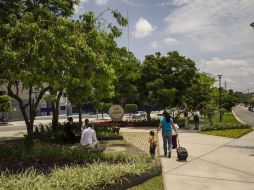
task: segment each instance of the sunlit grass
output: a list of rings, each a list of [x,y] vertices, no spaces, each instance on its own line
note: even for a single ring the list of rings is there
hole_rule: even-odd
[[[163,178],[162,176],[158,176],[156,177],[155,177],[151,179],[144,182],[144,183],[134,187],[127,189],[130,190],[164,190]]]

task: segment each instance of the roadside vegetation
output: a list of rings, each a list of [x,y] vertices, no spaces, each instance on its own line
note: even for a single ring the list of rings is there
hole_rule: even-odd
[[[245,128],[247,129],[232,129],[218,130],[214,130],[202,132],[200,133],[204,134],[217,136],[221,136],[229,138],[238,138],[254,130],[250,128]]]
[[[250,125],[243,124],[238,121],[235,117],[232,112],[225,112],[223,115],[223,119],[221,123],[219,121],[219,114],[215,115],[212,119],[213,119],[213,124],[202,126],[201,131],[202,134],[212,135],[217,136],[221,136],[231,138],[238,138],[254,130],[253,129]]]

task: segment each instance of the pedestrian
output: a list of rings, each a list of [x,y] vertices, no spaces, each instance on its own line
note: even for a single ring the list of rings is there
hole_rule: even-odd
[[[199,130],[199,122],[200,114],[198,110],[197,109],[194,113],[193,117],[194,123],[195,125],[194,130]]]
[[[175,131],[176,130],[172,130],[172,149],[176,149],[177,147],[177,135]],[[174,125],[175,127],[177,132],[178,132],[179,128],[178,124],[175,122],[174,121]]]
[[[69,116],[68,121],[65,125],[64,128],[64,141],[67,142],[72,142],[70,143],[74,142],[75,138],[74,130],[73,119],[74,118],[70,117]]]
[[[155,156],[155,152],[157,144],[157,141],[154,131],[150,131],[150,134],[148,142],[150,143],[150,154],[153,159]]]
[[[164,147],[164,156],[169,156],[167,157],[171,158],[171,152],[172,134],[172,126],[174,129],[177,136],[178,134],[178,133],[176,129],[172,119],[168,112],[166,111],[163,112],[163,116],[160,120],[160,123],[157,129],[157,132],[159,132],[162,127],[163,149]]]

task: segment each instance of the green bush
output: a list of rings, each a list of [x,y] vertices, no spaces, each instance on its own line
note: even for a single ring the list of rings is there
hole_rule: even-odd
[[[131,113],[137,111],[137,104],[126,104],[125,106],[125,110],[127,113]]]
[[[0,112],[7,112],[11,111],[11,101],[9,96],[5,95],[1,95],[0,98]]]
[[[84,151],[82,147],[77,147],[73,149],[67,146],[50,144],[42,143],[37,143],[31,148],[27,148],[24,142],[20,142],[22,143],[7,145],[9,144],[1,145],[0,147],[1,149],[0,160],[10,161],[21,160],[55,160],[59,159],[72,161],[73,160],[79,160],[86,159],[87,161],[91,161],[99,158],[104,159],[105,155],[101,153],[97,152],[90,152]]]
[[[212,135],[217,136],[221,136],[229,138],[238,138],[254,130],[251,128],[245,128],[243,129],[231,129],[219,130],[207,131],[203,131],[202,134]]]
[[[221,130],[236,129],[248,129],[253,128],[249,125],[243,124],[229,124],[221,123],[217,123],[213,125],[206,125],[201,127],[201,131],[208,131]]]

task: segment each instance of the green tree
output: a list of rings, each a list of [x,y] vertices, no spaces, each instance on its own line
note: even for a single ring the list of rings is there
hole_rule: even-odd
[[[141,64],[140,63],[137,59],[132,52],[129,51],[125,48],[118,48],[116,52],[116,59],[114,59],[113,65],[115,70],[116,76],[116,80],[114,81],[115,91],[115,95],[113,99],[113,102],[117,104],[133,103],[137,102],[138,100],[139,95],[138,84],[141,78],[140,68]]]
[[[1,97],[0,95],[0,112],[7,112],[11,111],[11,102],[10,97],[6,95],[2,95]]]
[[[193,83],[197,73],[197,70],[193,61],[182,56],[178,52],[174,51],[169,53],[165,56],[161,56],[159,52],[154,55],[149,55],[145,57],[145,60],[141,67],[141,79],[139,85],[140,101],[147,113],[147,119],[150,120],[150,114],[152,110],[161,109],[172,106],[184,104],[184,100],[187,95],[187,90]]]
[[[195,83],[192,84],[188,90],[188,96],[186,96],[186,101],[189,108],[193,109],[197,109],[204,110],[207,104],[211,101],[212,97],[212,92],[213,86],[215,82],[215,78],[210,74],[202,72],[201,72],[199,73],[198,74]]]
[[[37,107],[45,92],[49,90],[52,96],[57,96],[53,101],[58,102],[62,94],[68,86],[79,86],[81,81],[80,76],[97,77],[94,73],[105,73],[108,77],[113,71],[112,67],[108,67],[106,60],[107,58],[106,54],[100,51],[99,46],[103,50],[108,48],[106,39],[113,39],[113,36],[120,36],[120,30],[113,26],[108,27],[113,31],[108,35],[104,32],[99,31],[95,28],[88,28],[91,26],[83,24],[84,20],[78,21],[73,21],[68,18],[59,16],[62,11],[53,11],[51,5],[43,7],[40,3],[37,7],[32,4],[30,9],[26,10],[23,14],[17,15],[13,14],[8,17],[8,23],[1,24],[0,53],[1,62],[0,69],[2,72],[0,77],[2,82],[7,83],[8,95],[17,100],[27,126],[29,143],[33,142],[33,124]],[[28,103],[21,99],[20,92],[23,89],[28,89]],[[123,19],[117,11],[112,11],[112,13],[121,24],[126,24],[127,21]],[[99,93],[106,89],[102,84],[94,84],[95,88]],[[32,100],[34,91],[38,91],[38,95],[34,104]],[[103,81],[106,77],[101,77],[96,81]],[[29,108],[29,114],[25,113],[27,108]],[[104,96],[102,92],[100,96]],[[38,1],[33,2],[38,3]]]

